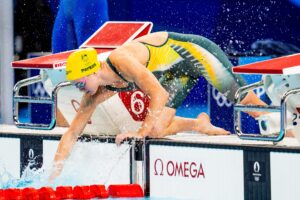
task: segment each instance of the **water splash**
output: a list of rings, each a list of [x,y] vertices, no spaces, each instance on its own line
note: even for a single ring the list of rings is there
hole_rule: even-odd
[[[15,185],[17,181],[18,180],[14,178],[6,169],[5,165],[1,162],[0,163],[0,188],[1,188],[5,189],[10,187],[11,186]]]
[[[128,183],[125,179],[130,178],[124,173],[117,173],[124,171],[127,166],[128,168],[128,173],[130,169],[128,153],[131,146],[129,145],[122,145],[118,147],[114,144],[94,142],[78,142],[74,147],[70,157],[65,161],[63,169],[60,176],[55,179],[51,184],[47,181],[53,169],[53,166],[44,166],[39,169],[33,167],[36,163],[34,158],[23,171],[21,179],[12,176],[5,167],[5,165],[0,162],[0,188],[6,189],[7,188],[18,188],[31,187],[38,188],[46,186],[54,187],[61,185],[66,185],[71,186],[80,185],[103,184],[108,185],[120,179],[120,183]]]

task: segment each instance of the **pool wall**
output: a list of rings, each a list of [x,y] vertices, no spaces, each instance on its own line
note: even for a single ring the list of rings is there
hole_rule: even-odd
[[[73,151],[76,151],[68,158],[74,163],[65,163],[65,166],[69,169],[64,169],[65,172],[70,171],[80,175],[83,181],[82,176],[86,175],[86,177],[94,175],[91,180],[85,179],[85,183],[90,184],[103,184],[104,180],[109,178],[105,176],[111,173],[108,183],[111,184],[131,183],[132,181],[131,171],[133,166],[132,161],[132,152],[130,144],[125,144],[120,147],[117,147],[113,137],[105,136],[97,136],[83,135],[78,139],[79,141],[74,147]],[[50,169],[53,163],[54,157],[61,135],[66,129],[55,129],[51,131],[43,131],[24,129],[19,129],[14,126],[6,125],[0,125],[0,166],[2,171],[5,170],[16,179],[20,178],[25,168],[29,165],[31,169],[40,169],[38,168]]]

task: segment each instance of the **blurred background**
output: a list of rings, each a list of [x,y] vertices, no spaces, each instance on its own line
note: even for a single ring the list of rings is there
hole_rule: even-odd
[[[159,31],[164,30],[177,32],[198,34],[206,37],[212,40],[222,47],[223,50],[228,51],[235,50],[239,52],[249,51],[252,43],[258,40],[271,39],[289,43],[300,46],[300,39],[299,35],[300,25],[300,0],[239,0],[235,1],[225,0],[201,0],[197,1],[185,0],[167,0],[162,2],[157,0],[148,1],[144,0],[125,0],[121,1],[113,0],[107,0],[109,20],[141,21],[152,21],[154,25],[153,31]],[[51,35],[55,18],[59,8],[59,0],[38,0],[34,1],[26,0],[14,0],[14,25],[15,53],[22,58],[26,58],[29,52],[40,51],[51,51]]]
[[[154,0],[150,1],[142,0],[107,0],[107,20],[116,21],[150,21],[154,24],[153,31],[171,31],[183,33],[190,33],[204,36],[218,44],[228,55],[235,65],[242,64],[297,52],[300,45],[300,0],[196,0]],[[13,10],[12,16],[13,22],[13,50],[14,60],[29,58],[33,52],[53,52],[52,36],[55,19],[60,8],[60,0],[16,0],[12,1],[6,0],[1,0],[5,7]],[[198,84],[186,101],[180,108],[177,114],[182,116],[195,117],[199,112],[203,111],[210,114],[214,123],[232,131],[232,117],[232,105],[224,100],[220,94],[208,85],[204,79],[200,78]],[[0,110],[2,123],[11,122],[11,118],[5,114],[10,111],[3,111],[4,107],[11,110],[11,99],[4,101],[4,95],[10,95],[11,86],[5,85],[4,74],[12,74],[14,83],[39,72],[29,73],[23,70],[16,70],[12,72],[4,72],[0,73],[1,87],[1,99]],[[248,82],[253,82],[259,80],[259,76],[246,77]],[[10,68],[1,61],[0,68]],[[2,38],[1,43],[8,41]],[[3,25],[0,32],[4,32]],[[6,4],[12,4],[11,8]]]

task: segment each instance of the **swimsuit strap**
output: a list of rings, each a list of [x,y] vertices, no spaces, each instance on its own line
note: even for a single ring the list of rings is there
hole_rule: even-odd
[[[109,56],[106,60],[106,61],[108,65],[120,78],[126,82],[130,82],[126,80],[116,68],[111,62],[109,58]]]
[[[111,62],[109,58],[108,57],[106,61],[109,67],[123,80],[128,83],[128,86],[123,88],[117,88],[110,85],[105,86],[106,88],[107,89],[112,91],[119,92],[131,91],[137,89],[137,87],[135,83],[130,82],[126,80],[116,68]]]
[[[129,82],[127,87],[121,88],[117,88],[110,85],[106,85],[105,88],[108,90],[116,92],[125,92],[135,90],[137,89],[137,87],[134,83],[130,82]]]

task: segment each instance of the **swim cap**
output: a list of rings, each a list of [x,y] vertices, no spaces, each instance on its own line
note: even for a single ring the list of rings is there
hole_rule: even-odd
[[[76,80],[94,73],[100,68],[100,63],[98,60],[97,56],[97,52],[95,49],[91,48],[86,48],[84,49],[80,49],[74,52],[68,57],[66,65],[66,76],[67,80],[71,81]]]

